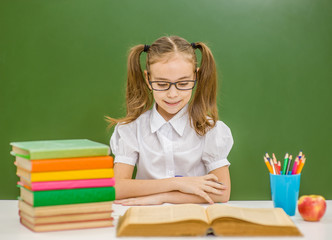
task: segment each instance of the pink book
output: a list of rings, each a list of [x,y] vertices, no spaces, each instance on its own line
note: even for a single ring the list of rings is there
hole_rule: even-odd
[[[40,191],[49,190],[64,189],[85,188],[101,187],[105,187],[114,186],[115,184],[115,179],[113,178],[93,179],[73,180],[57,181],[53,181],[37,182],[27,183],[21,178],[19,183],[18,184],[27,188],[33,191]]]

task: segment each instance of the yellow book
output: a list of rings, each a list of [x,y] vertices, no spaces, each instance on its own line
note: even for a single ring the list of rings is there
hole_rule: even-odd
[[[27,181],[28,183],[33,182],[53,181],[68,180],[92,179],[107,178],[112,178],[114,175],[113,168],[101,169],[76,170],[66,171],[43,172],[30,172],[18,167],[17,170],[17,175]]]
[[[128,209],[124,215],[120,217],[117,229],[117,236],[203,236],[212,232],[218,236],[300,236],[302,235],[290,218],[281,208],[246,208],[234,207],[223,204],[215,204],[211,205],[206,208],[196,204],[180,204],[178,205],[132,207]]]

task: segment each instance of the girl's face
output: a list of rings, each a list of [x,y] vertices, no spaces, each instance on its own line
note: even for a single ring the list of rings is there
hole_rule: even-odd
[[[159,61],[155,63],[150,65],[149,80],[152,81],[165,81],[173,83],[178,81],[189,80],[195,80],[195,75],[193,63],[183,56],[177,54],[164,61]],[[189,101],[191,97],[192,90],[178,90],[175,85],[171,85],[169,89],[165,91],[158,91],[152,90],[154,99],[157,105],[157,110],[163,118],[167,121],[177,114]],[[147,71],[145,69],[145,76],[148,85],[150,89],[152,89],[148,81]]]

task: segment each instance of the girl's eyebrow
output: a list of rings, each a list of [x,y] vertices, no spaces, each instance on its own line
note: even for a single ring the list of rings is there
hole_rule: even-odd
[[[156,77],[153,79],[160,80],[165,80],[169,81],[169,79],[167,78],[160,77]],[[188,79],[191,77],[187,76],[184,76],[177,79],[178,80]]]

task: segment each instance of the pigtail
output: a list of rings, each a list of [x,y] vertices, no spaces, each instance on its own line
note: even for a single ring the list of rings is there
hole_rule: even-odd
[[[218,118],[218,113],[216,100],[217,86],[217,77],[216,66],[214,58],[209,48],[205,44],[201,42],[195,43],[195,47],[201,51],[201,62],[199,70],[197,74],[197,85],[195,93],[193,98],[189,106],[189,113],[191,120],[191,122],[196,131],[200,135],[204,135],[210,128],[214,127]]]
[[[145,80],[143,76],[143,73],[141,69],[140,60],[140,55],[144,49],[144,45],[139,45],[132,48],[130,51],[128,59],[128,70],[127,77],[128,75],[127,84],[127,92],[126,96],[127,102],[127,116],[129,115],[133,117],[133,119],[129,119],[132,121],[139,117],[143,113],[149,109],[152,105],[152,100],[151,95]]]
[[[125,124],[132,122],[137,119],[141,114],[150,109],[153,103],[152,97],[149,90],[144,78],[140,63],[140,56],[144,49],[144,45],[138,45],[130,49],[127,64],[127,76],[126,99],[126,107],[127,111],[126,113],[126,117],[119,119],[115,119],[110,117],[106,117],[106,119],[109,123],[109,128],[118,123]]]

